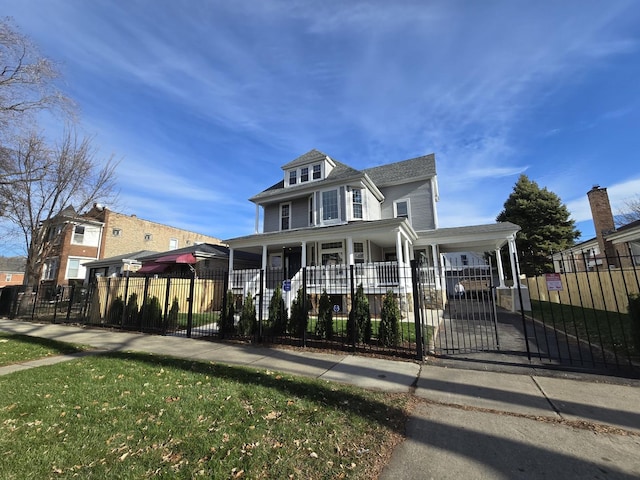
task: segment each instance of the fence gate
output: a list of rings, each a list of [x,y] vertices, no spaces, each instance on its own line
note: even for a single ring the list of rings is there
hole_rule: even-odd
[[[429,301],[430,296],[423,291],[422,297],[423,301],[422,312],[431,331],[431,336],[427,350],[436,355],[452,355],[499,350],[499,340],[491,265],[457,265],[453,264],[445,269],[441,287],[442,297],[438,299],[440,309],[435,306],[433,301]],[[436,274],[432,265],[422,265],[421,272],[424,277],[420,282],[422,287],[435,283],[435,279],[431,280],[425,277]]]

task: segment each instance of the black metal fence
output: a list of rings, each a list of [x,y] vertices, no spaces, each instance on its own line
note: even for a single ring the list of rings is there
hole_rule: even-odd
[[[597,257],[585,252],[575,255],[555,255],[556,269],[563,273],[554,273],[526,279],[525,283],[530,299],[530,306],[523,305],[523,327],[531,348],[530,355],[557,363],[596,369],[640,370],[640,270],[633,256]]]
[[[104,277],[87,286],[50,288],[44,286],[32,292],[19,292],[11,308],[12,315],[41,321],[62,322],[204,339],[221,339],[289,345],[296,347],[312,347],[335,350],[362,351],[411,358],[417,357],[418,347],[425,343],[420,322],[415,322],[417,305],[413,293],[417,267],[401,266],[394,261],[375,264],[339,265],[328,267],[305,267],[290,280],[282,270],[246,270],[233,272],[215,271],[188,277]],[[426,336],[431,334],[427,327]]]

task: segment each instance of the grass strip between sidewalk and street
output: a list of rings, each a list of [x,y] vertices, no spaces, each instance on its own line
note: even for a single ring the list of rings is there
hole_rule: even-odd
[[[0,378],[0,479],[47,478],[208,478],[376,478],[390,457],[393,448],[403,437],[411,395],[385,393],[264,370],[134,353],[112,353],[87,357],[59,364],[12,373]]]

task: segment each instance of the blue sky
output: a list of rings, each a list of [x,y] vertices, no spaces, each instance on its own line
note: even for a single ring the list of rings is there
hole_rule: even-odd
[[[359,170],[435,152],[441,200],[438,204],[440,227],[493,223],[521,172],[560,196],[586,239],[594,235],[586,194],[595,183],[608,188],[614,212],[640,191],[640,3],[634,0],[454,1],[390,1],[160,0],[2,0],[2,11],[53,60],[59,62],[63,77],[62,89],[78,103],[83,132],[92,136],[101,154],[122,159],[118,171],[120,199],[114,210],[225,239],[254,232],[255,206],[246,199],[281,179],[281,166],[314,147]],[[51,119],[42,124],[47,132],[55,132],[59,126]]]

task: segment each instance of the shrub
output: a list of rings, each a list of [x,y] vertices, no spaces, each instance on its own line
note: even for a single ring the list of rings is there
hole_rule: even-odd
[[[299,288],[297,292],[296,297],[293,301],[291,307],[291,313],[289,321],[289,332],[299,337],[303,337],[305,330],[306,332],[308,321],[308,311],[310,302],[307,302],[305,298],[303,289]]]
[[[154,296],[147,298],[143,305],[141,313],[141,319],[143,328],[157,329],[161,327],[162,323],[162,308],[159,299]]]
[[[325,289],[323,291],[319,299],[318,312],[318,317],[316,325],[316,335],[322,338],[326,338],[327,340],[331,340],[333,336],[333,313],[331,300]]]
[[[126,305],[126,309],[125,324],[130,326],[137,325],[139,318],[138,302],[137,299],[138,298],[136,293],[132,293],[129,297]]]
[[[125,306],[124,302],[121,296],[117,296],[112,302],[109,309],[107,316],[107,323],[115,324],[119,324],[122,320],[123,315]]]
[[[352,308],[349,314],[348,325],[348,330],[349,340],[353,343],[361,343],[359,342],[369,343],[372,335],[372,327],[368,300],[364,292],[362,284],[360,284],[356,291],[355,297],[353,300]]]
[[[246,335],[244,336],[252,335],[256,331],[257,327],[256,311],[252,296],[249,293],[245,298],[243,305],[241,314],[238,325],[238,331],[240,335]]]
[[[388,290],[384,298],[381,313],[381,321],[380,321],[378,337],[381,344],[385,346],[396,346],[399,341],[399,333],[400,311],[397,300],[392,290]]]
[[[273,335],[280,335],[285,333],[288,321],[286,308],[280,285],[277,285],[272,296],[269,307],[269,314],[268,319]]]
[[[177,297],[174,297],[170,309],[168,313],[165,329],[168,331],[175,331],[178,325],[179,303]]]
[[[226,335],[233,335],[235,332],[235,300],[233,292],[230,290],[228,290],[226,296],[225,307],[221,313],[219,328],[219,332],[222,337]]]

